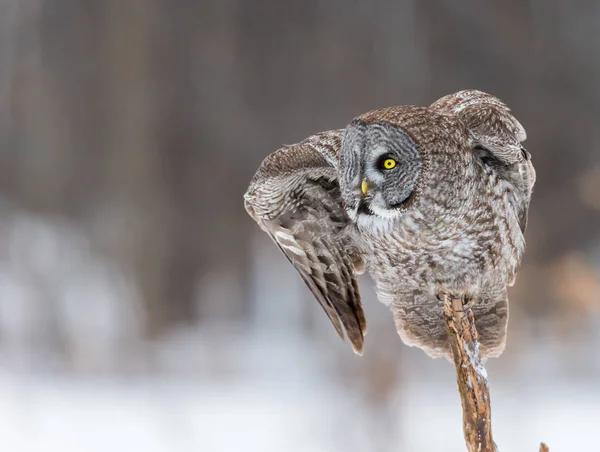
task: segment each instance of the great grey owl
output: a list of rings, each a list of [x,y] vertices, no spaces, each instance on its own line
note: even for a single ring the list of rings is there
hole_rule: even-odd
[[[521,144],[526,138],[525,130],[504,103],[494,96],[475,90],[467,90],[443,97],[428,107],[400,106],[371,111],[355,118],[345,129],[323,132],[273,152],[263,162],[251,182],[245,197],[246,211],[275,242],[294,266],[317,299],[342,338],[345,331],[356,353],[362,353],[366,325],[356,276],[367,270],[373,279],[379,300],[390,307],[398,333],[406,344],[419,347],[432,357],[451,356],[439,293],[444,290],[474,298],[473,309],[483,357],[498,356],[504,350],[508,315],[507,286],[512,285],[525,247],[524,235],[535,175],[530,155]]]

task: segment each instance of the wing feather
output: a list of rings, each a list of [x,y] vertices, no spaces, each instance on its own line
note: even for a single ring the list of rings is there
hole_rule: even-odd
[[[344,338],[344,330],[356,353],[362,353],[366,323],[360,296],[354,263],[362,262],[358,238],[343,207],[337,177],[337,164],[343,130],[337,130],[314,135],[297,144],[283,147],[267,157],[255,175],[245,196],[245,205],[248,212],[271,238],[296,269],[324,310],[340,336]]]
[[[514,189],[518,222],[522,232],[526,229],[529,205],[536,178],[536,174],[531,160],[531,156],[521,144],[526,138],[526,131],[520,123],[512,114],[509,108],[497,97],[475,90],[465,90],[444,97],[433,103],[431,108],[457,115],[469,132],[475,156],[484,164],[493,168],[498,176],[511,184]]]

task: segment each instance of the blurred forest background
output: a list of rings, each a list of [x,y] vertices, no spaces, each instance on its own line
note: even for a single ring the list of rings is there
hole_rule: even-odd
[[[512,294],[507,352],[489,365],[496,440],[501,450],[534,450],[542,439],[558,452],[589,448],[600,418],[600,51],[600,3],[592,0],[509,0],[494,2],[435,0],[307,1],[231,0],[0,0],[0,433],[7,451],[61,450],[230,451],[459,451],[464,449],[453,366],[402,345],[389,314],[375,299],[368,278],[361,282],[369,328],[364,357],[358,359],[340,340],[294,271],[244,211],[242,195],[263,157],[283,144],[297,142],[314,132],[343,127],[356,115],[375,108],[404,104],[428,105],[441,96],[468,87],[493,93],[505,101],[528,130],[527,146],[538,173],[527,234],[528,250]]]

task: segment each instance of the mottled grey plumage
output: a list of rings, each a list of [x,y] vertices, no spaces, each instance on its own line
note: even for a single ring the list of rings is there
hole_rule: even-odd
[[[366,327],[356,276],[367,269],[375,282],[378,298],[391,308],[399,334],[405,343],[420,347],[433,357],[450,356],[442,305],[438,295],[442,289],[474,297],[477,303],[473,307],[483,356],[498,356],[504,348],[508,315],[507,286],[512,284],[525,247],[524,234],[535,173],[528,153],[520,143],[526,139],[525,130],[497,97],[470,89],[444,97],[428,107],[402,106],[373,111],[355,118],[346,129],[319,133],[295,145],[283,147],[267,157],[255,175],[245,196],[246,210],[272,238],[295,267],[320,303],[341,336],[344,329],[355,351],[361,354]]]

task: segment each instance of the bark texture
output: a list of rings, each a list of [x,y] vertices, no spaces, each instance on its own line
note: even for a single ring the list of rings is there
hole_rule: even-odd
[[[497,452],[498,449],[492,437],[491,416],[491,405],[486,370],[482,363],[479,352],[478,334],[475,325],[475,320],[471,307],[475,301],[465,295],[459,295],[442,292],[439,297],[444,301],[444,313],[457,374],[457,380],[463,411],[463,430],[468,452]],[[549,448],[541,442],[540,452],[549,452]]]

